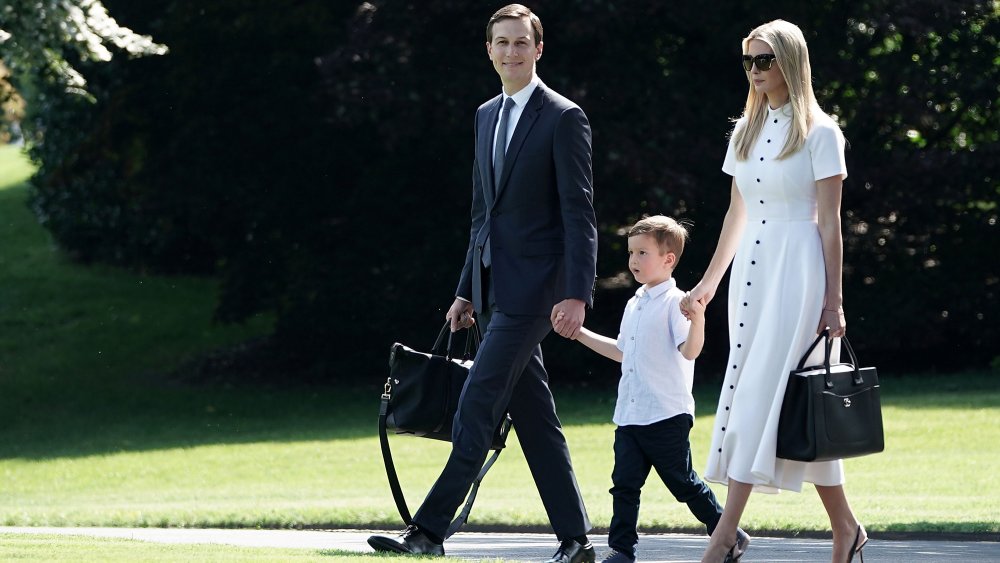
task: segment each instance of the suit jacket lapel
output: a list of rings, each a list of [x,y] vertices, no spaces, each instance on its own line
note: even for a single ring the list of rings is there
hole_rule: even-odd
[[[529,99],[518,121],[507,150],[503,168],[500,179],[495,191],[496,195],[495,200],[499,198],[506,185],[511,170],[516,161],[521,148],[533,125],[537,119],[543,106],[543,84],[539,83]]]

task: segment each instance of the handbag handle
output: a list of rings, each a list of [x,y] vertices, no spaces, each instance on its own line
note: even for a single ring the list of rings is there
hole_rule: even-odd
[[[446,320],[439,333],[431,349],[431,353],[437,355],[444,356],[449,359],[453,359],[452,350],[452,344],[454,333],[450,332],[450,321]],[[466,341],[463,360],[469,360],[474,356],[479,347],[481,340],[478,324],[474,324],[466,329],[469,331],[466,337]],[[445,336],[447,333],[447,343],[445,348]]]
[[[463,361],[467,361],[474,358],[478,350],[481,343],[481,337],[478,324],[475,324],[468,329],[470,332],[466,339],[466,344],[463,357]]]
[[[823,367],[825,370],[825,387],[832,390],[833,386],[831,378],[831,365],[830,361],[832,350],[833,339],[829,335],[829,329],[824,329],[817,337],[802,356],[798,365],[797,370],[804,370],[806,360],[821,340],[825,339],[825,349],[823,365],[813,367]],[[863,377],[861,376],[856,355],[846,336],[840,338],[848,353],[853,371],[853,385],[859,385],[863,384]]]

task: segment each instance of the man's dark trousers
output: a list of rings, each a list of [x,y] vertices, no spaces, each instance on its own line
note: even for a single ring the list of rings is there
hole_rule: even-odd
[[[634,556],[638,538],[636,531],[640,500],[640,489],[644,484],[651,468],[655,468],[662,481],[678,501],[686,504],[694,516],[707,526],[709,535],[713,532],[722,514],[722,509],[713,493],[692,468],[689,435],[694,420],[690,415],[683,414],[648,425],[636,425],[620,426],[616,429],[614,446],[615,462],[612,477],[613,514],[609,532],[609,548]]]
[[[509,407],[513,426],[556,536],[561,540],[587,534],[591,526],[571,464],[569,452],[555,408],[542,358],[540,343],[552,328],[549,317],[533,315],[508,315],[498,311],[490,298],[490,312],[480,316],[479,322],[486,326],[486,332],[461,398],[453,425],[452,452],[439,478],[412,520],[422,529],[443,538],[452,518],[464,500],[488,453],[494,430]]]

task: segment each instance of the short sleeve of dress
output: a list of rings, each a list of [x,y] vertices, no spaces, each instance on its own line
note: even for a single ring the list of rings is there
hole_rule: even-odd
[[[842,179],[847,177],[847,169],[844,151],[845,147],[845,140],[838,126],[830,118],[816,121],[807,140],[807,145],[810,152],[814,180],[819,180],[839,175]]]
[[[729,141],[725,158],[722,169],[725,173],[731,176],[736,176],[736,157],[733,145],[732,136]]]
[[[727,174],[735,177],[736,173],[736,166],[737,160],[734,147],[735,129],[739,127],[744,120],[740,118],[730,135],[726,154],[722,169]]]

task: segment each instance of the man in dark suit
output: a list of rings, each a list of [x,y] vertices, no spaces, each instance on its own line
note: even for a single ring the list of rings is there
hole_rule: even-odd
[[[487,26],[487,52],[502,82],[503,93],[480,106],[476,113],[471,237],[455,300],[446,315],[453,331],[472,325],[474,310],[486,332],[461,398],[453,427],[453,449],[445,468],[408,527],[398,539],[373,535],[368,543],[378,551],[444,555],[443,542],[450,521],[467,494],[488,453],[494,429],[508,410],[553,530],[561,543],[551,562],[594,561],[594,551],[586,536],[591,527],[574,473],[544,366],[540,343],[553,328],[564,337],[574,338],[583,324],[586,306],[591,305],[596,267],[596,224],[592,201],[591,133],[587,117],[577,105],[546,87],[536,76],[535,65],[543,50],[541,21],[528,8],[514,3],[495,12]]]

